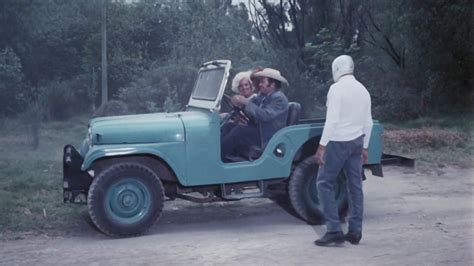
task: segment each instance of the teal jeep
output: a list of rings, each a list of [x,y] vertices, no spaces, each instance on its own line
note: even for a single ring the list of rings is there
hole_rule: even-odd
[[[250,147],[237,156],[221,159],[220,140],[220,129],[223,123],[219,115],[231,64],[229,60],[218,60],[202,64],[185,112],[159,113],[95,118],[90,121],[87,136],[78,152],[71,144],[64,147],[64,202],[87,203],[89,214],[94,224],[107,235],[121,237],[138,235],[146,231],[160,217],[165,200],[179,198],[199,202],[226,201],[254,197],[267,197],[272,187],[284,187],[295,211],[303,219],[310,223],[319,223],[325,220],[321,212],[315,183],[318,169],[312,157],[317,147],[324,125],[324,119],[299,120],[300,105],[296,103],[290,103],[287,125],[276,133],[265,147]],[[375,120],[369,147],[369,163],[364,167],[372,169],[372,174],[382,176],[381,160],[382,156],[382,126]],[[347,205],[344,172],[340,173],[336,188],[336,199],[342,214]]]

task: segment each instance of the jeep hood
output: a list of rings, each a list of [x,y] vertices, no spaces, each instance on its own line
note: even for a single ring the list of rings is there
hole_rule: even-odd
[[[152,114],[147,114],[105,117],[95,118],[90,121],[90,137],[93,145],[114,144],[128,144],[151,143],[176,142],[180,142],[184,141],[184,129],[181,117],[182,113],[156,113]]]

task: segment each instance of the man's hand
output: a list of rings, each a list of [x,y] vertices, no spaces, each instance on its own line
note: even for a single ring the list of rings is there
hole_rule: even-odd
[[[248,102],[248,99],[240,95],[234,95],[231,99],[232,104],[236,106],[241,107],[245,106]]]
[[[314,158],[317,164],[320,165],[324,165],[324,163],[325,163],[323,158],[325,153],[326,147],[322,145],[319,145],[319,146],[316,153],[315,152]]]
[[[362,158],[363,164],[367,164],[368,162],[368,149],[366,149],[364,148],[362,152]]]

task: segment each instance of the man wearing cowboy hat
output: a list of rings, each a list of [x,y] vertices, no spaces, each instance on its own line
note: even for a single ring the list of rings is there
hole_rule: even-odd
[[[268,142],[276,131],[286,126],[286,122],[288,114],[288,99],[281,90],[282,83],[288,85],[288,81],[282,76],[279,71],[271,68],[266,68],[253,74],[253,76],[259,78],[258,86],[259,92],[256,97],[246,98],[241,95],[237,95],[233,96],[232,101],[234,105],[242,107],[246,114],[254,120],[256,124],[242,125],[238,125],[221,137],[221,149],[222,158],[235,152],[235,149],[241,146],[247,146],[256,145],[263,148]]]

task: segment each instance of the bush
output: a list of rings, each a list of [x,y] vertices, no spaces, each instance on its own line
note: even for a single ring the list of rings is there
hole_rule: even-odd
[[[93,117],[113,116],[130,114],[130,110],[129,112],[127,105],[123,102],[118,100],[112,100],[110,101],[109,101],[105,104],[101,106],[94,112]]]
[[[24,87],[21,83],[23,79],[22,67],[20,59],[10,47],[6,47],[4,51],[0,51],[0,106],[2,106],[0,109],[0,116],[2,116],[14,114],[22,108],[22,102],[23,95],[22,90]]]
[[[71,85],[72,82],[60,81],[55,80],[39,88],[39,97],[45,97],[46,114],[47,120],[63,120],[72,116],[78,108],[74,108],[78,105],[74,92],[74,89]]]
[[[423,127],[425,128],[413,129],[386,130],[384,133],[384,141],[387,145],[408,147],[414,150],[421,148],[434,148],[449,147],[453,148],[458,147],[463,147],[468,140],[468,136],[463,133],[445,129],[429,128]]]
[[[146,113],[168,111],[176,111],[181,109],[187,104],[197,73],[197,68],[186,66],[182,66],[172,63],[168,65],[155,67],[148,71],[144,72],[142,76],[127,86],[119,90],[118,98],[122,101],[126,103],[130,111],[137,113]]]
[[[26,126],[29,134],[31,138],[31,144],[33,149],[35,150],[39,147],[40,139],[40,123],[44,120],[45,116],[45,105],[44,98],[40,97],[38,99],[27,104],[29,106],[20,116],[21,120]]]

